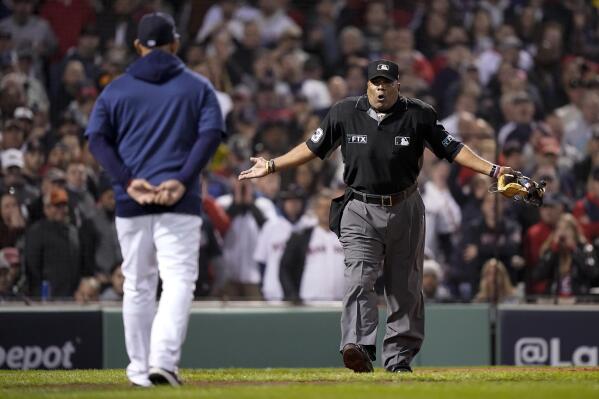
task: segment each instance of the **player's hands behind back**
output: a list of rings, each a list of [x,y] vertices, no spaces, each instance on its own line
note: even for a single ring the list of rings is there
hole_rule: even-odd
[[[174,204],[179,201],[185,192],[185,186],[179,181],[174,179],[170,179],[161,183],[157,188],[157,193],[154,202],[160,205],[169,206]]]
[[[151,184],[146,179],[133,179],[127,188],[128,195],[141,205],[156,204],[167,206],[173,205],[181,199],[186,189],[182,183],[175,179],[171,179],[163,182],[157,187]]]
[[[128,195],[141,205],[149,204],[153,203],[156,193],[157,188],[144,179],[133,179],[127,187],[127,191]]]

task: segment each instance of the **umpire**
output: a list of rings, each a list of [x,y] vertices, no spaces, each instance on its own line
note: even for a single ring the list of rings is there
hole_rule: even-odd
[[[341,351],[345,366],[356,372],[373,372],[372,360],[375,360],[378,318],[377,299],[373,286],[382,263],[387,312],[386,331],[383,346],[383,364],[386,370],[394,372],[411,372],[410,363],[421,347],[424,336],[424,304],[421,292],[425,229],[425,210],[416,182],[420,171],[425,145],[437,156],[494,177],[511,172],[510,168],[497,166],[479,157],[445,130],[438,122],[435,110],[429,105],[417,99],[400,96],[399,69],[395,63],[385,60],[377,60],[368,65],[367,95],[347,98],[333,106],[311,138],[276,159],[251,158],[254,167],[241,173],[239,179],[255,178],[302,164],[318,157],[323,159],[340,145],[345,166],[344,180],[348,187],[344,196],[333,200],[331,208],[330,226],[339,236],[344,250],[346,287],[341,320]]]

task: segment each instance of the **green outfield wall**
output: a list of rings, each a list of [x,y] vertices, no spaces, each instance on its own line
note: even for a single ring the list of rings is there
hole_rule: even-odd
[[[206,368],[240,367],[337,367],[342,365],[338,351],[340,307],[203,307],[199,305],[192,310],[186,343],[182,352],[181,367]],[[426,340],[420,355],[415,360],[415,365],[430,366],[469,365],[489,365],[491,360],[489,309],[487,305],[431,305],[426,307]],[[121,311],[117,308],[103,308],[103,363],[105,368],[123,368],[127,363],[123,332]],[[384,310],[381,311],[378,345],[380,360],[380,346],[384,333]]]

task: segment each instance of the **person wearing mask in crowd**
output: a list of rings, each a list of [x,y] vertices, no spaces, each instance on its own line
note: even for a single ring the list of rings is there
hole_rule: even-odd
[[[74,213],[77,219],[73,221],[77,226],[81,226],[84,219],[89,219],[93,218],[96,212],[96,204],[93,196],[88,188],[87,170],[82,161],[71,161],[68,165],[66,171],[66,187],[69,198],[69,207],[74,210]]]
[[[322,190],[314,197],[312,207],[317,219],[317,225],[293,233],[287,242],[280,263],[280,280],[285,300],[296,302],[305,302],[323,300],[342,300],[344,293],[344,260],[342,247],[337,236],[329,228],[329,208],[333,193],[328,190]]]
[[[572,297],[589,294],[590,287],[594,284],[599,276],[599,270],[593,246],[589,244],[576,220],[571,214],[565,213],[560,217],[555,230],[545,242],[541,248],[541,256],[539,264],[533,272],[533,281],[549,280],[544,294],[551,294],[557,297]]]
[[[278,202],[280,214],[266,222],[260,231],[254,255],[254,259],[263,271],[262,288],[262,294],[265,300],[282,300],[284,295],[279,276],[279,267],[285,246],[290,236],[293,232],[306,226],[307,221],[302,216],[305,210],[306,196],[305,192],[297,185],[290,185],[278,195]]]

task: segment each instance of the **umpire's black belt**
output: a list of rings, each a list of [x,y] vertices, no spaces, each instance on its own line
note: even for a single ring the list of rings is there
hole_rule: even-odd
[[[375,204],[388,207],[391,207],[399,203],[404,200],[408,197],[415,191],[416,191],[417,185],[415,182],[413,185],[400,192],[392,194],[386,195],[371,194],[365,193],[352,189],[351,188],[350,199],[356,199],[363,202],[371,204]]]

